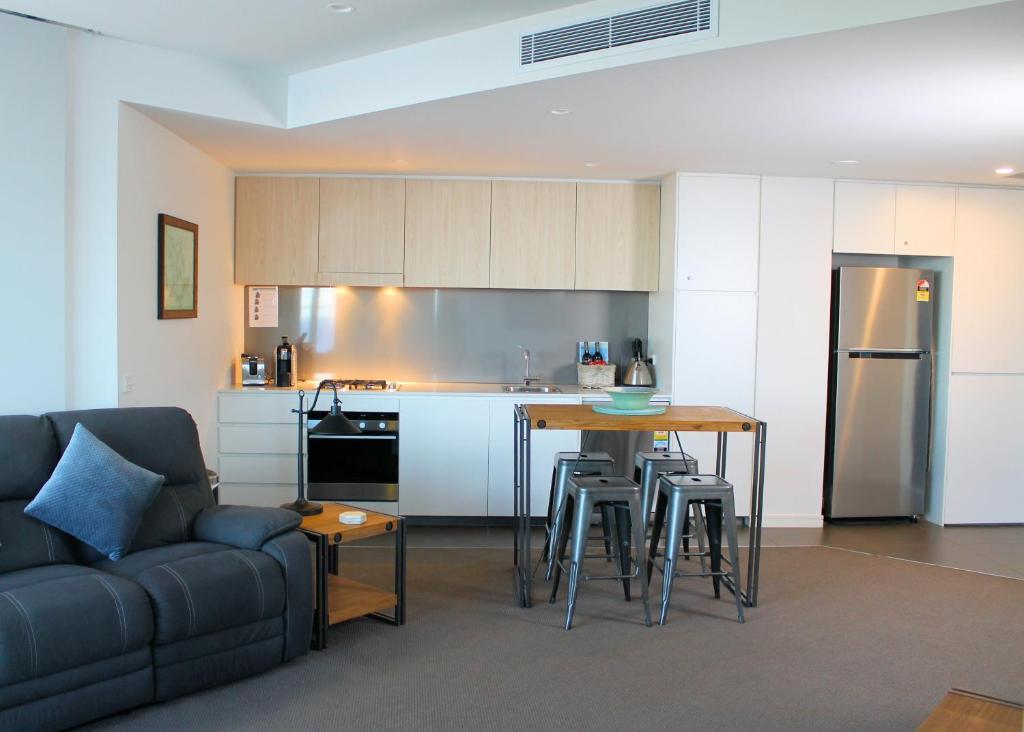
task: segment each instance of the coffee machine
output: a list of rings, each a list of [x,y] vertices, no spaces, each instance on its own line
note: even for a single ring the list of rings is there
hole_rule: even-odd
[[[297,380],[297,354],[295,346],[288,341],[288,336],[282,336],[282,342],[275,350],[275,365],[276,369],[275,384],[279,387],[295,387]]]
[[[242,379],[241,382],[243,386],[265,386],[267,383],[267,375],[265,359],[262,356],[251,354],[242,353],[240,358]]]

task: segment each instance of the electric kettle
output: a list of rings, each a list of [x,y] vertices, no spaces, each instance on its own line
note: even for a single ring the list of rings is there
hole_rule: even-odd
[[[649,386],[653,385],[653,378],[647,361],[642,354],[642,340],[636,337],[632,342],[633,357],[623,376],[623,385],[634,386]]]

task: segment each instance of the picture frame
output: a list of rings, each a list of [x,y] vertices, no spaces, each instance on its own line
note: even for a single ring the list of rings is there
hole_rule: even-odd
[[[198,317],[198,225],[161,212],[158,216],[158,280],[157,284],[158,310],[158,319],[173,319],[194,318]]]

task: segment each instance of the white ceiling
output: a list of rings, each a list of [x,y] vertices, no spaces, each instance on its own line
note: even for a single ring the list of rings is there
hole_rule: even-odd
[[[326,9],[329,0],[0,0],[0,8],[101,32],[108,35],[149,45],[291,73],[582,2],[578,0],[339,0],[356,10],[343,15]]]
[[[142,111],[233,169],[250,172],[350,172],[642,179],[677,170],[902,180],[1024,184],[992,173],[1000,165],[1024,167],[1024,0],[1011,3],[623,67],[475,94],[290,130],[274,129],[151,109]],[[859,166],[836,166],[832,160],[859,159]],[[550,108],[571,108],[571,115],[552,116]]]

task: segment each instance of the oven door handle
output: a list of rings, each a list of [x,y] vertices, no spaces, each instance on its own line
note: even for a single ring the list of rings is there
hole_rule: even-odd
[[[323,435],[310,433],[307,438],[311,440],[315,439],[352,440],[398,440],[398,435]]]

